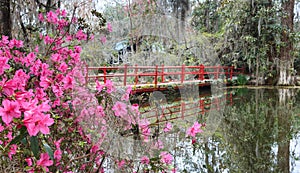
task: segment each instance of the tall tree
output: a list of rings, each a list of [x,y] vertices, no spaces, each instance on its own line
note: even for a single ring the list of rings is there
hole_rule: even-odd
[[[279,76],[278,85],[290,85],[294,83],[293,77],[294,59],[292,54],[294,50],[293,45],[293,39],[291,36],[293,32],[294,22],[294,10],[295,0],[282,0],[282,7],[281,26],[282,24],[281,42],[283,43],[280,49],[280,59],[279,72]]]
[[[0,3],[0,35],[5,35],[10,37],[11,39],[11,28],[12,28],[10,8],[10,0],[1,0]]]

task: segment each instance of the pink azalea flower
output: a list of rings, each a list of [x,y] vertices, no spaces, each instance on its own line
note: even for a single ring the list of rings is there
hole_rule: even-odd
[[[7,135],[6,136],[7,140],[8,138],[7,142],[9,142],[13,139],[11,130],[10,133],[9,131]]]
[[[23,122],[24,124],[27,128],[27,130],[30,136],[36,136],[39,131],[43,134],[50,134],[49,126],[51,126],[54,122],[54,121],[50,116],[49,114],[45,114],[38,112],[32,111],[34,112],[26,113],[25,114]]]
[[[150,163],[150,159],[146,156],[142,156],[141,159],[141,163],[144,164],[148,165]]]
[[[139,122],[139,126],[141,129],[145,128],[149,128],[150,123],[148,119],[141,119]]]
[[[193,138],[192,141],[192,145],[193,145],[197,142],[195,138]]]
[[[62,20],[58,20],[58,29],[62,31],[61,34],[64,34],[65,33],[62,29],[69,24],[68,21],[64,20],[66,19],[60,19]]]
[[[8,96],[10,96],[14,94],[15,89],[17,89],[17,85],[15,84],[18,82],[13,79],[9,79],[11,80],[6,81],[2,87],[2,89],[3,93],[7,95]]]
[[[12,155],[15,155],[17,150],[17,146],[18,145],[14,144],[12,146],[11,144],[10,151],[9,150],[8,155],[10,159],[11,161],[12,159]]]
[[[164,146],[162,141],[158,139],[154,144],[154,147],[158,149],[162,149]]]
[[[86,40],[87,39],[87,35],[82,32],[84,31],[80,30],[76,33],[76,38],[79,40]]]
[[[59,83],[66,77],[62,74],[58,74],[55,76],[55,80],[58,84]]]
[[[106,88],[106,92],[109,94],[113,92],[114,90],[115,92],[115,88],[112,81],[111,80],[107,80],[105,84]]]
[[[54,41],[54,39],[47,35],[45,36],[44,37],[44,43],[47,44],[52,44]]]
[[[91,34],[89,38],[90,40],[94,40],[94,34]]]
[[[74,85],[75,87],[75,82],[73,78],[69,75],[67,75],[63,80],[64,84],[64,88],[65,90],[69,89],[73,89]]]
[[[187,133],[188,136],[196,137],[194,136],[198,133],[201,133],[202,131],[201,127],[203,126],[197,122],[195,122],[192,127],[188,128]]]
[[[42,63],[40,62],[42,61],[39,60],[35,61],[35,62],[30,68],[30,72],[31,70],[30,74],[33,74],[37,76],[39,75],[39,71]]]
[[[76,63],[80,61],[80,54],[78,53],[71,53],[70,56],[75,62]]]
[[[67,15],[67,13],[65,9],[61,10],[61,15],[62,17],[66,17]]]
[[[1,133],[4,129],[4,125],[3,127],[0,123],[0,131]]]
[[[14,39],[12,39],[9,44],[10,49],[11,48],[15,47],[18,48],[23,47],[23,41]]]
[[[126,90],[126,93],[129,94],[131,93],[132,89],[131,85],[130,87],[129,85]]]
[[[64,73],[67,71],[68,67],[66,63],[64,62],[62,62],[59,67],[58,70],[59,70]]]
[[[56,24],[58,20],[58,18],[57,14],[51,11],[49,11],[46,16],[47,18],[47,22],[51,23]]]
[[[101,92],[104,87],[104,85],[101,85],[99,81],[97,79],[96,81],[96,90],[97,88],[98,92]]]
[[[26,158],[25,161],[26,161],[28,166],[32,166],[32,159],[30,158]]]
[[[80,170],[85,170],[87,165],[88,164],[82,164],[80,168]]]
[[[10,65],[7,64],[9,59],[10,58],[4,57],[0,57],[0,75],[2,75],[3,74],[5,70],[10,68]]]
[[[60,148],[60,144],[64,138],[62,138],[58,140],[54,142],[54,143],[56,147],[56,148]]]
[[[20,69],[16,71],[13,79],[15,82],[15,84],[17,88],[18,89],[22,91],[26,90],[25,89],[25,87],[27,83],[27,81],[30,77],[21,69]]]
[[[82,49],[80,46],[74,46],[74,52],[77,53],[81,53]]]
[[[164,129],[162,130],[165,132],[167,132],[171,130],[172,128],[172,124],[169,122],[168,121],[165,125]]]
[[[34,50],[37,54],[39,51],[39,46],[36,46]]]
[[[54,159],[56,159],[56,161],[60,161],[62,157],[62,153],[61,149],[56,149],[54,153]]]
[[[2,35],[1,45],[2,44],[6,45],[9,44],[9,40],[8,36]]]
[[[40,79],[40,83],[39,83],[41,87],[45,90],[51,85],[51,81],[46,77],[42,76]]]
[[[60,98],[58,98],[53,102],[52,107],[53,108],[57,107],[55,106],[60,106],[61,105],[61,101]]]
[[[100,106],[97,106],[97,112],[100,117],[105,117],[105,113],[102,106],[98,105]]]
[[[98,145],[93,145],[90,151],[91,153],[95,154],[99,149]]]
[[[131,107],[131,112],[132,110],[137,119],[136,120],[138,121],[140,113],[139,110],[139,105],[135,103],[136,104],[132,104]],[[138,122],[135,122],[136,125]]]
[[[63,94],[62,88],[58,85],[53,85],[52,87],[52,91],[53,91],[56,97],[61,97]]]
[[[21,117],[21,113],[19,109],[20,109],[19,103],[15,101],[11,101],[7,99],[6,99],[2,102],[2,106],[4,107],[0,107],[0,116],[2,117],[2,121],[7,125],[11,123],[10,122],[14,119],[12,118],[17,118]]]
[[[121,100],[126,101],[130,100],[129,99],[129,94],[126,93],[122,95]]]
[[[48,171],[48,168],[46,167],[53,165],[53,161],[51,160],[50,159],[49,155],[46,153],[41,153],[40,158],[37,162],[37,165],[42,167],[43,168],[47,171]]]
[[[48,97],[46,97],[47,95],[42,88],[36,88],[36,96],[38,99],[39,100],[44,100]]]
[[[121,169],[123,166],[124,168],[125,162],[126,164],[125,160],[120,160],[122,161],[118,161],[117,164],[119,169]]]
[[[114,111],[115,115],[115,116],[119,117],[123,116],[127,114],[127,105],[125,103],[117,101],[113,107],[112,110]]]
[[[111,23],[108,22],[107,24],[107,28],[109,32],[112,32],[112,27]]]
[[[26,66],[27,67],[33,63],[31,62],[34,62],[36,58],[36,57],[35,53],[31,52],[24,58],[24,63]]]
[[[53,71],[49,70],[49,65],[45,63],[42,63],[41,68],[42,68],[41,72],[41,76],[45,77],[50,76],[52,75]]]
[[[44,17],[42,13],[39,13],[38,18],[40,21],[44,21]]]
[[[173,160],[173,156],[169,153],[164,151],[162,153],[161,151],[160,157],[161,157],[160,161],[163,163],[167,164],[171,164]]]
[[[144,142],[148,142],[149,141],[149,137],[151,133],[151,128],[149,127],[150,123],[147,119],[143,119],[139,120],[139,126],[141,130],[142,136]]]
[[[57,53],[51,55],[51,60],[55,62],[60,62],[62,59],[61,55]]]
[[[102,44],[105,44],[107,40],[105,36],[101,36],[100,40]]]
[[[67,41],[72,41],[73,39],[74,38],[70,35],[67,35],[66,38]]]

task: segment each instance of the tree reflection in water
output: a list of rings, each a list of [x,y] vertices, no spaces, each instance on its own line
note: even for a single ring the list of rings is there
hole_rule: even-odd
[[[239,89],[235,91],[236,95],[232,106],[227,106],[224,114],[224,118],[216,133],[207,139],[200,140],[192,146],[191,141],[186,141],[177,143],[177,147],[174,151],[177,166],[180,172],[253,172],[257,173],[280,172],[284,173],[291,172],[298,172],[300,165],[295,163],[299,157],[300,147],[296,146],[291,147],[291,140],[299,141],[300,117],[300,96],[296,90],[286,89],[250,89]]]

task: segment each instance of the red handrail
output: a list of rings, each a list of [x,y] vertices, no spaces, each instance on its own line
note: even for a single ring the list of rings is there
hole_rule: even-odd
[[[156,65],[157,66],[130,66],[126,64],[124,66],[112,67],[101,66],[99,67],[90,67],[86,64],[86,83],[88,83],[90,79],[103,79],[104,83],[108,80],[107,79],[123,77],[123,86],[145,84],[139,82],[139,78],[148,76],[149,77],[153,77],[152,85],[153,83],[156,90],[159,84],[167,82],[166,77],[176,76],[176,75],[180,76],[179,83],[183,83],[187,81],[192,81],[197,80],[204,81],[207,76],[205,75],[213,75],[215,79],[219,79],[223,75],[231,80],[232,80],[233,76],[240,74],[244,72],[244,68],[235,68],[232,66],[206,66],[202,65],[196,66],[188,66],[184,65],[178,66],[163,66],[165,65],[160,66]],[[103,74],[89,75],[89,71],[93,71],[94,70],[103,71]],[[123,73],[108,73],[109,70],[118,70],[118,69],[123,71]],[[132,82],[128,82],[129,77],[134,77]],[[192,75],[192,79],[187,79],[188,75]],[[161,79],[161,81],[158,81],[159,76]]]

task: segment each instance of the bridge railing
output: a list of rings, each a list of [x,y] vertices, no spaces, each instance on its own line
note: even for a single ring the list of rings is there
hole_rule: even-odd
[[[87,73],[86,78],[87,84],[90,80],[95,79],[101,80],[105,82],[109,79],[116,79],[118,84],[117,85],[125,86],[130,85],[136,85],[148,83],[149,84],[154,84],[155,89],[159,83],[167,83],[176,81],[178,83],[183,83],[189,81],[193,81],[197,80],[200,81],[217,79],[224,78],[232,80],[233,76],[244,73],[244,68],[236,68],[233,66],[206,66],[202,65],[196,66],[188,66],[184,65],[178,66],[163,66],[165,65],[157,66],[140,66],[136,65],[132,66],[126,64],[122,66],[112,67],[103,66],[97,67],[92,67],[86,66]],[[141,79],[147,77],[149,78],[146,81]],[[97,74],[90,74],[93,70]]]

